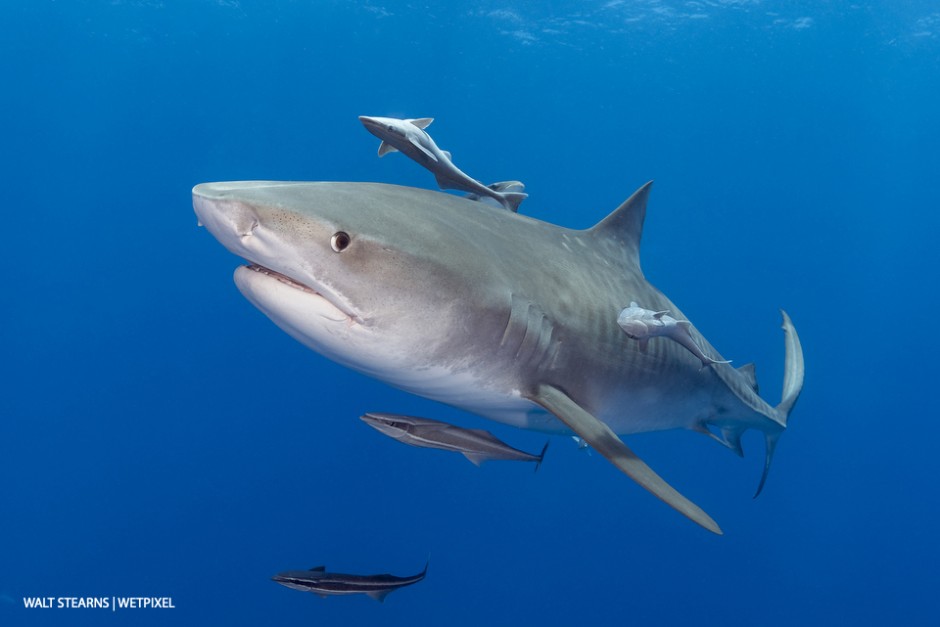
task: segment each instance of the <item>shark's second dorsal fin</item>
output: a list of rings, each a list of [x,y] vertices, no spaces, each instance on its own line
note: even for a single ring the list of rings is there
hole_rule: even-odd
[[[738,372],[744,377],[749,386],[755,393],[759,392],[758,382],[756,376],[756,367],[754,363],[750,362],[737,368]]]
[[[645,218],[647,201],[652,184],[652,180],[641,187],[619,207],[592,228],[590,232],[597,237],[604,237],[621,243],[630,261],[639,267],[639,249],[643,225]]]

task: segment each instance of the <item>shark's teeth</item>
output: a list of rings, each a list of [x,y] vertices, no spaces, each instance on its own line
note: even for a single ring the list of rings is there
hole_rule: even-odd
[[[319,292],[308,286],[298,282],[285,275],[260,265],[256,264],[251,264],[247,266],[249,269],[274,278],[294,288],[304,291],[308,293],[320,295]]]

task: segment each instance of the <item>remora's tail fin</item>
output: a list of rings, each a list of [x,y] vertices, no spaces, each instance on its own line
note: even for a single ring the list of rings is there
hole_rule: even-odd
[[[790,318],[786,312],[781,310],[783,319],[782,328],[785,333],[785,345],[786,349],[785,364],[782,398],[780,404],[775,408],[780,422],[785,427],[789,416],[801,392],[804,379],[804,362],[800,339]],[[779,429],[765,433],[766,449],[765,464],[761,479],[754,498],[760,494],[765,484],[776,445],[783,429]]]
[[[513,212],[518,212],[519,206],[523,200],[527,198],[528,194],[521,192],[496,192],[497,195],[501,197],[501,203],[508,209]]]

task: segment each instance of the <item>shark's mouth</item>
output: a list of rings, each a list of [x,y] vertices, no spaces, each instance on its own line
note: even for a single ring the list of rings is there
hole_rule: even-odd
[[[327,288],[319,286],[312,286],[294,279],[287,275],[249,260],[249,264],[242,267],[252,272],[277,281],[291,288],[317,298],[335,312],[335,316],[321,311],[321,315],[336,321],[344,320],[350,323],[362,323],[362,319],[350,306],[344,299]]]

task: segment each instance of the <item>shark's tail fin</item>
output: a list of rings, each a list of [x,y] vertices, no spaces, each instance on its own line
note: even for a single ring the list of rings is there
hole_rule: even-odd
[[[791,320],[785,311],[781,310],[783,321],[782,328],[785,333],[786,354],[782,398],[780,403],[775,409],[778,415],[777,419],[783,428],[765,432],[766,448],[765,464],[761,479],[754,498],[758,496],[764,487],[777,442],[787,424],[787,420],[801,392],[804,379],[804,360],[800,340]]]

